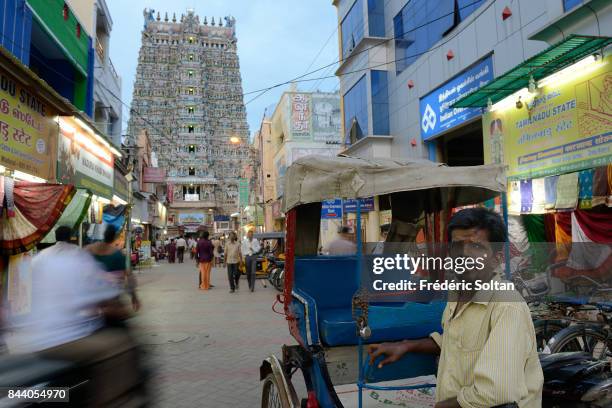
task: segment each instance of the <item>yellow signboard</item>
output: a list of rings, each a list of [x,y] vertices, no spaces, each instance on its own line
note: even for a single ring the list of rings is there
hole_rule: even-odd
[[[56,114],[46,103],[28,89],[22,86],[20,82],[6,72],[0,69],[0,164],[12,170],[18,170],[44,179],[55,180],[57,141],[59,130],[57,122],[53,119]]]
[[[612,55],[603,60],[595,61],[570,68],[556,78],[549,78],[547,83],[534,93],[524,92],[520,103],[513,99],[508,105],[487,113],[483,116],[483,135],[485,163],[505,163],[508,167],[507,174],[510,179],[525,179],[565,173],[612,163]]]

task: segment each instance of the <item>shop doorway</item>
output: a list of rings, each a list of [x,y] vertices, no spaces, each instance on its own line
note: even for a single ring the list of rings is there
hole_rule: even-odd
[[[442,136],[438,140],[438,156],[441,161],[449,166],[475,166],[484,164],[484,158],[482,128],[482,121],[479,119],[473,122]]]

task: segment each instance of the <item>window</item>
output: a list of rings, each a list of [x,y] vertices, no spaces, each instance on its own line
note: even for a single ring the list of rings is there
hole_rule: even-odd
[[[190,154],[191,153],[195,153],[195,147],[194,145],[190,145],[188,150]]]
[[[194,71],[190,70],[188,72],[188,76],[189,78],[193,78],[194,73],[192,72]]]
[[[189,125],[188,128],[188,133],[194,133],[194,127],[193,125]]]
[[[189,88],[188,90],[188,94],[191,95],[195,94],[194,93],[194,89],[193,88]]]
[[[191,176],[195,176],[195,168],[193,167],[189,167],[189,173],[187,173]]]
[[[193,114],[194,112],[194,108],[193,106],[189,106],[187,109],[189,114]]]
[[[361,40],[364,35],[363,0],[356,0],[355,2],[341,23],[342,51],[342,57],[345,58]]]
[[[373,134],[378,135],[389,135],[389,119],[388,94],[387,71],[375,70],[371,70],[371,77],[372,118],[373,126]]]
[[[578,6],[584,2],[584,0],[563,0],[564,11],[566,12]]]
[[[194,38],[193,37],[189,37],[189,44],[193,44],[194,40]]]
[[[384,8],[385,4],[384,5],[385,0],[367,0],[368,4],[368,17],[369,35],[377,37],[384,37],[385,35]]]
[[[425,53],[459,23],[470,15],[483,4],[484,0],[423,0],[408,2],[400,12],[393,18],[396,56],[396,70],[398,75]],[[457,9],[459,14],[455,16]]]
[[[188,57],[189,61],[194,61],[194,56],[193,54],[189,54]]]
[[[345,133],[346,140],[349,140],[350,131],[354,121],[356,121],[357,127],[357,139],[364,137],[368,132],[368,111],[367,98],[366,75],[363,75],[355,85],[343,96]]]

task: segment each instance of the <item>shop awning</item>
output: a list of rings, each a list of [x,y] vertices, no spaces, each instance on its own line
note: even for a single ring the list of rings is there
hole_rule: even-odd
[[[571,35],[562,41],[535,55],[476,91],[460,99],[453,104],[452,108],[487,107],[489,98],[493,104],[529,85],[530,77],[538,81],[604,48],[612,42],[612,37],[599,37],[576,35]]]

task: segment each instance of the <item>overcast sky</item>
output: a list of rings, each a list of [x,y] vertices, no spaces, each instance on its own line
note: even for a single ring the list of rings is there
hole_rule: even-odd
[[[147,7],[161,12],[162,19],[166,10],[171,18],[174,11],[178,18],[189,8],[193,8],[202,21],[204,16],[217,18],[229,15],[235,16],[238,41],[238,53],[241,65],[242,86],[246,94],[296,77],[331,63],[338,59],[337,24],[337,14],[331,0],[135,0],[106,0],[113,20],[110,50],[111,59],[122,80],[122,95],[125,102],[130,105],[143,24],[143,9]],[[265,93],[246,106],[249,126],[251,134],[258,129],[265,109],[276,103],[287,85]],[[298,89],[307,91],[313,89],[313,85],[322,90],[328,91],[337,90],[338,82],[336,77],[322,81],[304,82],[298,85]],[[308,78],[332,75],[335,68],[331,67],[314,74]],[[123,133],[127,131],[128,110],[124,107],[123,120]],[[257,95],[245,95],[245,103]]]

